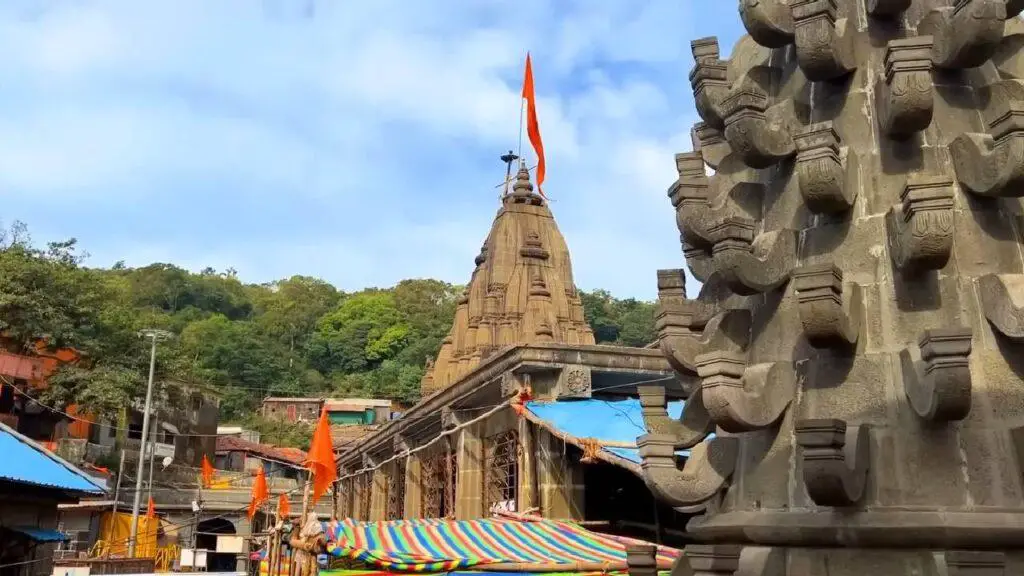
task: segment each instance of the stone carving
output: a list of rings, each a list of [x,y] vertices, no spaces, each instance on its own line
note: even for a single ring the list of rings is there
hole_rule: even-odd
[[[901,15],[910,7],[912,0],[867,0],[867,11],[869,15],[879,18],[892,18]]]
[[[700,389],[704,403],[715,423],[727,432],[744,432],[769,427],[779,420],[792,400],[796,383],[796,377],[792,364],[788,362],[767,363],[748,366],[744,356],[738,353],[726,351],[704,353],[696,358],[697,372],[701,380]]]
[[[706,438],[714,429],[714,425],[699,393],[693,394],[684,404],[682,413],[678,419],[671,418],[668,413],[664,386],[654,385],[638,385],[637,390],[640,400],[645,427],[650,434],[674,436],[675,450],[690,448]]]
[[[658,302],[684,302],[687,298],[685,272],[681,269],[658,269],[657,274]]]
[[[785,553],[780,549],[769,547],[726,545],[691,544],[686,546],[683,557],[688,560],[694,576],[730,576],[734,575],[755,576],[775,576],[783,572],[785,565]]]
[[[710,210],[709,185],[701,152],[691,152],[676,154],[676,163],[678,178],[669,189],[668,195],[676,211],[676,221],[687,263],[695,277],[703,283],[713,271],[713,263],[710,257],[712,242],[707,231],[705,220]]]
[[[1024,88],[1019,81],[1009,80],[989,89],[990,97],[996,101],[988,109],[990,119],[988,133],[968,133],[958,135],[948,146],[960,185],[977,195],[991,197],[1019,197],[1024,195],[1024,99],[1010,99],[1009,91],[1022,92]]]
[[[857,155],[845,147],[840,148],[841,140],[830,121],[808,126],[794,137],[797,152],[796,161],[796,169],[801,193],[809,210],[816,213],[828,213],[832,214],[845,212],[853,206],[857,194],[856,183],[851,181],[857,173]]]
[[[724,99],[728,96],[730,85],[728,81],[728,61],[719,60],[719,45],[716,37],[707,37],[691,42],[691,49],[696,64],[689,74],[689,78],[693,92],[696,108],[702,119],[711,126],[721,128],[724,124],[724,116],[721,106]]]
[[[723,104],[726,111],[724,134],[732,150],[736,154],[750,167],[760,169],[767,168],[795,154],[796,148],[791,132],[797,124],[792,100],[786,99],[779,103],[769,106],[769,98],[765,91],[753,82],[743,82],[737,86]]]
[[[591,372],[587,367],[573,365],[567,367],[562,370],[559,398],[589,398],[591,394]]]
[[[800,267],[794,271],[793,277],[799,312],[805,336],[812,346],[821,348],[848,347],[857,344],[863,314],[863,305],[860,286],[856,284],[849,284],[844,287],[842,271],[832,263]]]
[[[697,122],[691,130],[691,137],[695,150],[701,152],[703,161],[711,168],[718,169],[721,162],[731,151],[730,145],[726,140],[721,129],[716,128],[704,122]]]
[[[780,48],[792,43],[794,39],[794,24],[792,14],[789,7],[781,0],[740,0],[739,11],[743,24],[751,38],[760,45],[770,48]]]
[[[802,463],[804,484],[811,499],[820,506],[839,507],[851,506],[859,502],[863,496],[870,462],[870,441],[867,427],[863,425],[849,426],[846,421],[837,419],[805,419],[797,422],[795,426],[797,441],[802,449]]]
[[[796,59],[808,80],[815,81],[833,80],[846,75],[856,68],[853,56],[853,34],[857,31],[851,27],[849,34],[847,30],[848,18],[837,18],[838,6],[837,0],[790,0],[790,7],[795,31]]]
[[[922,418],[929,421],[946,422],[961,420],[967,416],[971,407],[971,376],[969,357],[972,347],[972,331],[968,328],[938,328],[924,331],[919,340],[918,349],[905,348],[900,354],[900,359],[906,396],[911,407]]]
[[[749,310],[743,309],[732,309],[720,310],[718,306],[696,301],[689,301],[682,303],[659,303],[655,319],[655,328],[657,332],[659,345],[674,369],[680,372],[696,373],[695,356],[707,351],[720,349],[739,351],[745,350],[749,340],[751,317]]]
[[[740,217],[727,217],[714,225],[710,232],[715,239],[712,251],[715,267],[732,290],[738,294],[749,295],[767,292],[780,286],[788,281],[796,260],[796,233],[792,230],[780,230],[761,233],[755,237],[753,220]]]
[[[735,469],[738,444],[737,438],[721,437],[706,440],[694,445],[681,471],[676,462],[676,436],[664,434],[647,434],[636,438],[642,462],[641,467],[645,482],[655,495],[674,507],[686,508],[706,503],[722,490]]]
[[[954,196],[952,180],[944,176],[915,174],[909,177],[900,196],[901,203],[891,208],[886,217],[887,235],[891,258],[898,269],[914,274],[927,270],[938,270],[944,268],[951,254],[954,240]]]
[[[1024,340],[1024,275],[1018,274],[988,274],[978,279],[981,303],[985,317],[996,331],[1012,341],[1020,342]]]
[[[932,122],[934,106],[934,82],[931,75],[932,65],[930,54],[933,43],[931,35],[889,40],[884,59],[883,82],[879,83],[877,91],[879,115],[882,130],[892,139],[903,140],[927,128]]]
[[[1005,554],[1001,552],[983,551],[945,551],[942,556],[948,576],[1001,576],[1005,575],[1006,559]]]
[[[990,59],[998,48],[1004,32],[1004,21],[1007,17],[1006,0],[954,0],[952,7],[945,6],[934,9],[925,16],[918,25],[918,34],[935,36],[932,51],[932,60],[935,65],[944,68],[958,69],[979,67]]]

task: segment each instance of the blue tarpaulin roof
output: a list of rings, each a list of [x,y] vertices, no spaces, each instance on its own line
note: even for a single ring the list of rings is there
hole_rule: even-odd
[[[637,437],[647,433],[644,425],[639,398],[627,398],[619,400],[587,399],[550,402],[527,401],[526,407],[535,415],[560,430],[578,438],[594,438],[600,441],[627,442],[635,442]],[[640,464],[641,460],[637,449],[607,447],[603,449],[632,462]],[[685,401],[668,401],[667,409],[670,417],[679,418]],[[681,454],[689,454],[684,450]]]
[[[54,542],[65,541],[69,539],[67,535],[57,530],[40,528],[27,526],[8,526],[4,528],[11,531],[18,532],[38,542]]]
[[[0,480],[36,485],[70,491],[99,494],[105,491],[80,470],[4,424],[0,424]]]

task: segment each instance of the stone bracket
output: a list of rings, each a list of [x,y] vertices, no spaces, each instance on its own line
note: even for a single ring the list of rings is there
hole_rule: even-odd
[[[920,35],[933,35],[935,40],[931,54],[932,62],[937,66],[950,69],[974,68],[980,66],[990,59],[999,47],[1004,33],[1004,21],[1007,17],[1006,0],[955,0],[953,7],[936,7],[920,21],[917,28]]]
[[[676,439],[673,435],[647,434],[637,438],[643,476],[646,484],[656,496],[674,507],[689,507],[705,503],[724,489],[735,468],[739,445],[738,439],[733,437],[718,437],[704,440],[693,447],[682,469],[678,468],[675,450]]]
[[[791,362],[766,363],[747,366],[744,356],[735,352],[719,351],[699,355],[696,360],[702,398],[714,422],[725,431],[735,433],[763,429],[774,425],[783,415],[794,397],[796,386],[796,373]]]
[[[819,506],[845,507],[857,504],[863,498],[870,461],[870,440],[867,425],[848,426],[846,420],[834,419],[806,419],[795,422],[796,441],[802,449],[802,464],[804,484],[811,499]]]
[[[795,32],[792,14],[788,6],[781,0],[740,0],[739,7],[740,17],[750,37],[757,43],[768,48],[781,48],[794,42]]]
[[[700,151],[703,159],[707,166],[717,170],[722,161],[731,151],[731,147],[724,137],[723,129],[713,127],[705,122],[698,122],[691,128],[691,140],[695,150]]]
[[[724,125],[724,115],[721,106],[729,91],[728,71],[729,61],[719,59],[718,38],[712,36],[691,41],[691,50],[696,64],[689,74],[689,79],[692,89],[696,108],[701,118],[710,125],[720,128]]]
[[[797,62],[809,81],[826,81],[840,78],[855,70],[853,38],[856,31],[852,25],[848,26],[849,18],[837,18],[839,8],[837,0],[790,0],[790,8],[794,27]]]
[[[945,267],[951,254],[954,240],[954,193],[952,180],[945,176],[915,174],[909,177],[900,196],[901,204],[892,207],[886,217],[887,238],[891,257],[897,268],[910,274],[917,274],[927,270],[938,270]]]
[[[910,7],[912,0],[867,0],[867,4],[866,8],[868,15],[878,18],[892,18],[900,16]]]
[[[930,54],[934,42],[932,36],[919,36],[909,38],[889,40],[885,54],[883,76],[876,91],[880,125],[883,132],[894,140],[904,140],[926,129],[932,122],[934,107],[934,82],[931,75],[932,65]]]
[[[637,391],[639,396],[645,427],[650,434],[669,435],[674,438],[674,446],[676,450],[690,448],[706,438],[714,429],[714,425],[699,393],[694,393],[684,404],[682,413],[677,420],[668,415],[665,388],[659,385],[637,385]]]
[[[1024,100],[1020,99],[1020,85],[1014,86],[1014,81],[1004,81],[989,90],[996,102],[986,109],[986,115],[990,117],[988,133],[968,133],[958,135],[948,147],[960,185],[975,194],[986,197],[1024,197]]]
[[[733,309],[719,310],[718,306],[701,302],[697,299],[680,304],[658,304],[655,320],[655,328],[658,334],[659,347],[675,370],[682,373],[696,373],[696,355],[712,350],[724,350],[745,351],[749,343],[752,318],[749,309]]]
[[[972,348],[972,331],[968,328],[957,327],[925,330],[919,340],[918,349],[904,348],[899,355],[903,374],[906,397],[913,410],[923,419],[934,422],[950,422],[964,419],[971,410],[971,375],[969,359]]]
[[[655,273],[657,274],[658,302],[664,302],[681,303],[687,300],[687,295],[685,283],[685,274],[683,269],[660,269]]]
[[[800,267],[794,271],[793,277],[800,318],[804,328],[804,334],[810,344],[816,348],[849,348],[856,345],[863,320],[864,311],[860,285],[851,283],[844,286],[842,271],[832,263]]]
[[[974,551],[950,550],[943,553],[947,576],[998,576],[1005,574],[1006,564],[1006,558],[1004,552],[988,551]]]
[[[794,137],[797,153],[795,166],[801,194],[808,209],[816,213],[838,214],[848,211],[853,205],[857,196],[856,176],[858,172],[857,155],[849,147],[841,146],[841,140],[831,121],[809,125]]]
[[[730,576],[734,575],[751,576],[779,576],[785,573],[786,554],[784,549],[775,547],[745,546],[730,544],[690,544],[685,547],[683,560],[688,562],[694,576]]]
[[[716,240],[712,251],[715,267],[731,290],[739,295],[750,295],[768,292],[786,283],[789,279],[796,262],[797,236],[795,230],[783,229],[754,235],[755,223],[750,218],[726,217],[714,225],[711,231]]]
[[[723,103],[726,113],[724,134],[733,151],[750,167],[758,169],[768,168],[797,153],[792,133],[799,125],[797,121],[793,102],[790,98],[770,106],[768,94],[753,82],[746,82],[738,85]]]
[[[985,317],[995,330],[1010,340],[1018,342],[1024,341],[1024,275],[1018,274],[988,274],[978,279],[980,298]]]

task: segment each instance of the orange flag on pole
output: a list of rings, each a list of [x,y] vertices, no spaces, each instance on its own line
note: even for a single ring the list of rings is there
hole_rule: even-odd
[[[314,433],[307,459],[306,466],[312,475],[312,503],[316,503],[319,497],[325,493],[338,476],[334,458],[333,445],[330,430],[330,424],[326,410],[323,410]]]
[[[522,91],[522,98],[526,100],[526,120],[528,136],[537,156],[537,165],[535,175],[535,183],[539,194],[546,199],[546,196],[542,190],[542,185],[545,179],[546,171],[545,155],[537,117],[535,92],[531,58],[528,52],[525,67],[525,73]]]
[[[251,521],[254,516],[256,511],[262,503],[269,499],[270,494],[264,470],[262,466],[258,470],[255,481],[252,488],[252,493],[248,511],[248,516]]]
[[[277,515],[279,519],[287,518],[290,514],[290,506],[289,501],[286,494],[282,493],[279,497]]]
[[[213,482],[214,476],[214,470],[206,455],[204,454],[202,459],[201,470],[202,483],[204,488],[210,488]]]
[[[148,505],[147,510],[146,517],[151,519],[156,517],[156,514],[154,501],[150,495],[148,501]]]

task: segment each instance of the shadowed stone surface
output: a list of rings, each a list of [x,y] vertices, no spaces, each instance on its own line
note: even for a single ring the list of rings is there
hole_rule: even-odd
[[[659,271],[659,348],[680,375],[694,380],[685,419],[666,420],[664,394],[648,385],[641,392],[649,434],[639,439],[646,481],[655,493],[680,510],[703,512],[686,526],[698,543],[687,550],[692,573],[755,576],[1024,575],[1024,205],[1024,26],[1021,0],[736,0],[747,35],[728,53],[713,37],[694,40],[691,82],[701,120],[692,131],[694,150],[676,155],[679,180],[669,189],[687,267],[705,286],[694,299],[665,279],[679,277],[679,270]],[[671,455],[680,446],[693,447],[683,467]],[[701,163],[717,170],[707,177]]]

